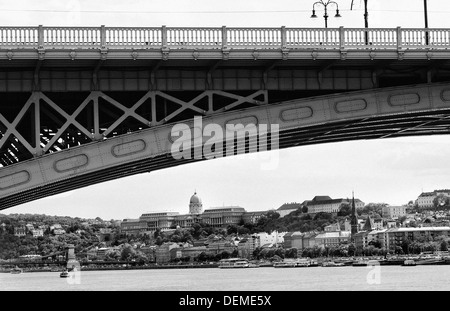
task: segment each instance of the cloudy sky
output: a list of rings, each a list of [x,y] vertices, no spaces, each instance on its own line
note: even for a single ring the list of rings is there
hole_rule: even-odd
[[[318,195],[328,195],[334,198],[350,197],[353,189],[356,197],[365,202],[385,202],[392,205],[403,204],[416,199],[420,192],[450,187],[450,135],[335,143],[292,148],[279,151],[279,166],[273,170],[261,170],[262,165],[266,160],[254,160],[241,156],[211,160],[129,177],[92,186],[28,203],[2,211],[2,213],[36,213],[110,219],[137,218],[145,211],[169,211],[188,212],[189,198],[196,189],[206,208],[233,205],[238,205],[252,211],[276,208],[286,202],[300,202]],[[153,0],[127,1],[107,0],[30,1],[20,0],[12,1],[0,0],[0,18],[2,26],[35,26],[41,24],[47,26],[160,26],[213,27],[225,25],[231,27],[323,27],[324,23],[322,6],[317,9],[318,19],[310,19],[313,1],[299,0],[233,0],[223,1],[201,0]],[[369,27],[424,27],[423,0],[369,0]],[[354,10],[350,11],[351,0],[337,0],[342,18],[329,17],[329,27],[364,27],[363,10],[363,0],[354,0]],[[429,28],[449,28],[450,1],[428,0],[428,12]]]

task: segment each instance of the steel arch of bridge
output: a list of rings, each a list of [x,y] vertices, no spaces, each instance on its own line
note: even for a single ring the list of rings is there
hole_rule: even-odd
[[[204,110],[203,126],[210,124],[218,124],[224,128],[229,124],[279,124],[279,148],[285,148],[303,145],[361,139],[373,139],[419,135],[450,134],[450,83],[440,83],[387,88],[345,93],[308,98],[275,103],[255,103],[250,107],[232,110],[222,107],[216,110]],[[37,155],[33,158],[3,167],[0,171],[0,210],[48,196],[105,181],[191,162],[199,159],[189,159],[175,160],[170,153],[172,143],[171,130],[175,122],[165,121],[145,128],[111,137],[106,137],[56,152]],[[252,102],[256,96],[265,94],[254,93],[250,96],[230,97],[237,104],[231,108],[238,108],[240,102]],[[123,107],[121,115],[133,116],[133,109]],[[74,124],[74,115],[66,114],[66,123]],[[192,103],[184,102],[180,104],[183,109],[192,109]],[[88,98],[100,98],[103,93],[91,93]],[[192,119],[181,121],[193,126]],[[40,98],[46,100],[44,94],[33,94]],[[14,135],[14,129],[10,128],[6,130]],[[35,100],[28,99],[26,106]],[[92,135],[97,133],[85,129]],[[8,123],[11,127],[17,122]]]

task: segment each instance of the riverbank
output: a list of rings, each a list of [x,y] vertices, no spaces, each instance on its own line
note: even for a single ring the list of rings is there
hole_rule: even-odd
[[[186,265],[159,265],[137,266],[81,266],[81,271],[92,271],[115,270],[138,270],[159,269],[184,269],[207,268],[216,268],[219,266],[216,264],[198,264],[200,265],[192,264],[188,264]],[[52,268],[22,268],[24,273],[27,272],[60,272],[64,269],[62,267],[58,269]],[[10,269],[1,269],[0,273],[10,273]]]
[[[414,260],[415,265],[450,265],[450,258],[443,258],[439,260],[421,260],[417,258],[412,259],[411,257],[383,258],[320,258],[316,259],[319,267],[325,262],[343,263],[337,266],[351,266],[356,267],[374,265],[378,264],[381,266],[403,266],[406,259]],[[162,269],[187,269],[210,268],[218,268],[218,263],[191,264],[148,264],[144,265],[122,264],[110,264],[106,265],[91,263],[84,266],[82,262],[81,269],[83,271],[93,271],[116,270],[139,270]],[[64,269],[63,266],[55,267],[27,267],[19,266],[25,273],[34,272],[60,272]],[[253,262],[260,267],[273,267],[274,263],[266,261],[264,262]],[[11,268],[0,268],[0,273],[10,273]],[[310,266],[311,269],[314,266]]]

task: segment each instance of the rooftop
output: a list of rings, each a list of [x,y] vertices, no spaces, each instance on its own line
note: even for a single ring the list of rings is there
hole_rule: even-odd
[[[225,207],[214,207],[204,210],[204,212],[203,214],[209,213],[220,212],[234,211],[245,212],[245,210],[243,207],[235,206],[229,206]]]
[[[149,213],[146,213],[141,215],[141,217],[147,217],[164,216],[172,216],[179,215],[179,213],[177,212],[153,212]]]
[[[317,239],[324,238],[335,238],[344,237],[348,237],[352,234],[351,233],[350,231],[342,231],[338,232],[327,232],[321,233],[316,236]]]
[[[420,228],[414,227],[403,227],[401,228],[394,228],[388,229],[388,232],[411,232],[430,231],[450,231],[450,227],[418,227]]]
[[[292,203],[286,203],[282,205],[282,206],[277,209],[278,210],[286,210],[297,209],[301,207],[302,205],[299,203],[294,202]]]

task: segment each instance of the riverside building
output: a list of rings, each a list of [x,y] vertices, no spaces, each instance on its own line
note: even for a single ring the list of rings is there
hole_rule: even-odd
[[[316,214],[320,212],[323,212],[337,214],[339,211],[342,204],[351,204],[351,200],[347,198],[347,199],[340,198],[338,199],[333,199],[328,196],[315,196],[312,200],[304,202],[308,209],[308,214]],[[358,199],[354,199],[356,209],[364,208],[364,202]]]
[[[210,225],[215,228],[225,228],[231,225],[239,225],[242,221],[247,222],[256,223],[260,217],[269,211],[247,212],[243,207],[237,206],[226,206],[211,208],[204,210],[201,198],[195,192],[191,197],[189,203],[189,214],[181,214],[177,212],[151,212],[142,214],[138,219],[124,219],[121,224],[121,232],[130,235],[152,234],[158,229],[165,231],[173,230],[177,227],[184,228],[189,227],[196,223],[202,222]]]

